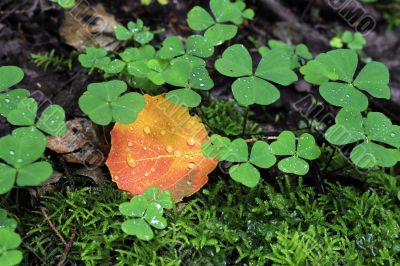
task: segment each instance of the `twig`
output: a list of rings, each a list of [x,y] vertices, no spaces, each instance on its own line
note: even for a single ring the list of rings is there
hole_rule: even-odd
[[[54,225],[49,218],[47,213],[44,207],[40,207],[40,210],[43,215],[49,226],[55,234],[61,241],[64,245],[67,245],[67,243],[64,238]]]
[[[69,252],[72,247],[74,239],[75,240],[77,233],[77,232],[76,228],[75,228],[68,242],[68,244],[66,244],[64,251],[60,260],[57,266],[63,266],[65,263],[69,253]]]

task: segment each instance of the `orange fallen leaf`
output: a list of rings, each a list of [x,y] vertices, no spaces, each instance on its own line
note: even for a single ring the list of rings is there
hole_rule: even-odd
[[[127,125],[116,123],[111,133],[111,150],[106,163],[114,180],[120,189],[125,190],[133,194],[141,194],[150,187],[159,186],[160,190],[170,190],[175,201],[179,201],[184,197],[189,196],[198,191],[208,180],[208,174],[214,170],[217,164],[216,159],[209,159],[204,157],[201,150],[201,144],[209,139],[206,129],[197,116],[191,116],[186,107],[176,105],[170,102],[162,95],[153,97],[145,94],[147,104],[134,123]]]

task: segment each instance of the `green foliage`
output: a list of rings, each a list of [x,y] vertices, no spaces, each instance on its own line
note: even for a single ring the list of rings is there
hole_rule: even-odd
[[[388,85],[389,81],[389,72],[387,68],[384,64],[377,62],[370,62],[363,68],[354,80],[354,76],[358,63],[358,56],[354,51],[345,49],[340,49],[318,55],[315,60],[310,61],[304,66],[300,70],[306,80],[310,83],[320,85],[320,93],[323,98],[332,105],[364,111],[368,106],[368,98],[362,91],[368,92],[372,96],[376,98],[390,99],[390,89]]]
[[[369,112],[366,118],[362,117],[361,113],[350,109],[342,109],[338,114],[336,118],[336,124],[330,127],[326,133],[326,139],[331,143],[337,145],[343,145],[361,141],[351,152],[350,158],[354,164],[361,168],[372,168],[377,166],[384,167],[391,167],[398,163],[399,158],[398,156],[400,145],[400,127],[392,123],[384,114],[377,112]],[[380,144],[385,144],[391,146],[391,148],[387,148]]]
[[[141,4],[146,5],[150,5],[152,2],[152,0],[141,0]],[[157,0],[158,3],[162,5],[167,5],[169,2],[169,0]]]
[[[17,226],[16,220],[8,217],[8,212],[5,210],[0,208],[0,265],[9,266],[15,265],[19,264],[22,260],[22,252],[18,248],[21,242],[21,238],[18,234],[14,232]]]
[[[16,229],[17,225],[17,223],[15,219],[8,217],[9,214],[8,213],[5,209],[1,209],[0,207],[0,229],[6,229],[10,231],[14,231]]]
[[[242,1],[231,2],[230,0],[210,0],[210,7],[213,17],[203,8],[199,6],[196,6],[189,11],[187,20],[190,28],[196,31],[205,31],[204,36],[212,45],[217,46],[222,44],[226,41],[230,40],[236,36],[239,25],[243,23],[244,19],[253,19],[254,15],[254,11],[250,9],[246,9],[246,4]]]
[[[8,230],[0,228],[0,265],[9,266],[15,265],[19,264],[22,260],[22,252],[16,249],[20,246],[21,242],[21,238],[18,234]]]
[[[0,91],[2,91],[11,87],[19,83],[23,79],[24,75],[23,71],[19,67],[13,66],[3,66],[1,67],[0,68]]]
[[[363,35],[359,32],[352,33],[349,31],[345,31],[339,36],[337,36],[331,39],[330,44],[333,48],[340,49],[344,47],[345,45],[350,49],[356,51],[361,51],[367,43],[366,40]]]
[[[103,48],[98,48],[88,47],[90,48],[86,48],[85,53],[80,55],[79,55],[78,59],[81,64],[83,67],[91,69],[96,68],[101,68],[99,69],[106,67],[111,61],[111,59],[107,57],[107,51]]]
[[[268,54],[270,50],[279,50],[286,55],[286,57],[292,58],[291,59],[291,69],[295,69],[298,68],[303,65],[307,60],[311,60],[313,58],[307,46],[303,44],[299,44],[295,46],[294,45],[290,45],[280,41],[274,40],[270,40],[269,39],[268,44],[269,47],[263,46],[259,48],[259,53],[263,56],[269,55]]]
[[[200,114],[203,121],[209,128],[209,130],[212,133],[224,136],[237,136],[241,135],[243,130],[242,126],[244,121],[244,110],[240,107],[233,101],[216,99],[212,99],[209,105],[200,105]],[[245,132],[249,135],[259,135],[262,131],[257,124],[251,121],[247,121]],[[249,117],[253,116],[253,112],[249,112]]]
[[[121,214],[130,218],[122,223],[121,228],[126,234],[135,236],[142,240],[151,240],[154,236],[151,226],[157,229],[163,229],[167,227],[167,221],[163,216],[164,212],[163,209],[170,209],[173,207],[173,203],[171,193],[167,190],[165,190],[160,193],[158,187],[151,187],[145,191],[142,195],[134,196],[129,203],[123,203],[118,207]]]
[[[389,177],[382,172],[375,172],[366,176],[367,180],[374,180],[374,185],[367,185],[360,190],[347,186],[325,183],[327,194],[317,194],[314,188],[303,185],[300,177],[297,184],[291,184],[288,179],[276,178],[278,184],[276,188],[263,182],[251,191],[235,182],[218,181],[210,185],[194,196],[190,201],[178,206],[178,211],[165,213],[169,225],[150,241],[142,241],[132,236],[121,234],[120,226],[123,218],[118,212],[118,206],[127,200],[126,194],[107,185],[96,188],[85,188],[44,198],[42,202],[55,226],[65,236],[70,236],[74,229],[78,227],[78,234],[69,254],[69,259],[79,264],[90,265],[102,265],[114,261],[116,265],[269,265],[273,264],[294,265],[393,265],[400,260],[399,232],[400,216],[396,195],[382,189]],[[39,263],[38,256],[47,264],[56,263],[63,252],[64,246],[54,234],[39,212],[23,213],[22,220],[28,230],[24,249],[31,264]],[[391,176],[394,180],[393,191],[399,191],[399,178]]]
[[[61,67],[66,67],[69,69],[67,70],[72,70],[72,57],[65,59],[64,56],[60,56],[56,54],[54,49],[53,48],[50,52],[42,53],[32,53],[31,56],[32,60],[34,61],[37,66],[41,67],[45,70],[47,70],[49,66],[50,67],[54,69],[55,71],[59,71],[63,68]]]
[[[212,56],[214,52],[214,48],[203,36],[199,35],[191,35],[187,40],[185,47],[179,37],[175,36],[171,36],[165,39],[162,44],[162,47],[159,51],[159,57],[162,59],[174,60],[170,63],[173,64],[178,60],[183,60],[189,62],[192,67],[199,66],[206,66],[203,58],[207,58]]]
[[[49,162],[42,161],[37,161],[42,157],[45,150],[47,141],[46,137],[41,131],[54,136],[59,136],[65,133],[66,130],[64,109],[57,105],[51,105],[44,110],[36,122],[36,115],[38,108],[38,104],[33,98],[28,98],[29,92],[24,89],[16,89],[1,94],[0,105],[0,111],[2,116],[6,117],[8,122],[15,126],[25,126],[25,127],[14,129],[11,135],[5,136],[0,138],[0,179],[0,194],[8,193],[13,187],[15,182],[19,186],[35,186],[39,185],[50,177],[52,173],[52,168]],[[24,73],[20,68],[12,66],[0,67],[0,86],[1,90],[7,89],[19,83],[24,78]]]
[[[127,93],[123,95],[120,95],[127,91],[127,85],[125,82],[116,80],[106,82],[89,84],[87,91],[79,98],[79,105],[83,112],[87,114],[92,121],[100,125],[108,125],[110,122],[115,121],[125,124],[129,124],[136,120],[139,113],[145,106],[146,102],[142,94],[134,92]]]
[[[400,1],[396,0],[385,2],[380,1],[376,0],[361,0],[361,3],[362,2],[373,5],[380,11],[383,13],[384,17],[387,21],[388,25],[388,30],[393,30],[393,28],[396,28],[400,26]]]
[[[306,160],[314,160],[318,158],[321,154],[321,150],[316,143],[314,137],[307,133],[301,134],[296,147],[296,137],[292,132],[288,131],[284,131],[279,135],[277,140],[271,144],[271,148],[272,152],[276,155],[283,156],[291,156],[282,160],[278,163],[278,167],[282,172],[287,173],[292,173],[298,175],[306,175],[309,171],[309,165]]]
[[[179,87],[184,87],[176,90],[169,91],[166,96],[168,100],[174,103],[183,105],[189,107],[194,107],[198,106],[201,102],[201,96],[196,92],[192,89],[206,91],[212,89],[214,83],[209,74],[207,70],[204,66],[196,66],[192,68],[189,62],[183,61],[177,61],[166,70],[162,74],[164,79],[168,84]]]
[[[291,68],[291,58],[281,51],[277,49],[268,51],[262,58],[256,70],[255,74],[253,74],[253,65],[251,56],[247,49],[242,45],[233,45],[225,50],[221,58],[215,62],[215,68],[222,74],[226,76],[238,78],[232,85],[232,91],[235,98],[240,105],[247,106],[254,104],[267,105],[272,104],[280,98],[280,92],[270,81],[278,84],[287,86],[298,80],[296,75]]]
[[[14,185],[15,179],[18,186],[35,186],[39,185],[44,181],[48,179],[52,173],[52,166],[47,162],[36,162],[43,154],[46,147],[46,138],[38,130],[31,128],[18,128],[13,131],[12,135],[7,136],[0,138],[0,159],[1,159],[8,164],[0,163],[1,173],[1,187],[0,194],[7,193]]]
[[[76,3],[76,0],[49,0],[56,3],[62,7],[66,9],[69,9],[74,7]]]
[[[143,21],[139,19],[138,19],[136,23],[132,21],[127,24],[127,28],[121,25],[117,25],[114,30],[117,40],[123,41],[127,41],[132,39],[141,45],[143,45],[147,44],[153,40],[154,36],[154,34],[150,31],[148,27],[145,27]]]
[[[7,121],[11,124],[17,126],[22,126],[35,127],[40,130],[51,135],[56,136],[60,136],[64,134],[67,129],[65,123],[65,113],[63,108],[58,105],[51,105],[45,109],[42,113],[40,117],[36,123],[36,118],[38,107],[38,103],[34,99],[30,98],[25,98],[20,101],[13,111],[8,112],[7,117]]]
[[[228,138],[217,135],[212,135],[209,142],[203,143],[202,148],[203,154],[209,158],[214,157],[218,160],[237,164],[230,166],[229,173],[232,179],[248,187],[254,187],[260,182],[260,173],[256,167],[264,169],[268,169],[275,165],[277,160],[275,156],[291,156],[281,160],[278,164],[278,168],[285,173],[291,173],[297,175],[306,175],[309,171],[309,165],[306,160],[315,160],[321,155],[321,151],[315,141],[314,137],[307,133],[301,135],[297,144],[295,136],[291,131],[283,131],[271,145],[264,141],[256,141],[252,146],[250,154],[248,144],[244,139],[239,138],[232,141]]]

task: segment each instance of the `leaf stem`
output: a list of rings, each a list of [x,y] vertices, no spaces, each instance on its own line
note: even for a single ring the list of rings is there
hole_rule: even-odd
[[[245,111],[243,124],[242,135],[243,136],[245,136],[247,124],[249,112],[249,106],[247,106]]]

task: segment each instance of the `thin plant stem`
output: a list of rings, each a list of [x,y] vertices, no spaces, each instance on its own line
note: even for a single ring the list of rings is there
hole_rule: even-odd
[[[247,106],[245,111],[243,124],[242,135],[243,136],[245,136],[247,124],[249,112],[249,107]]]

